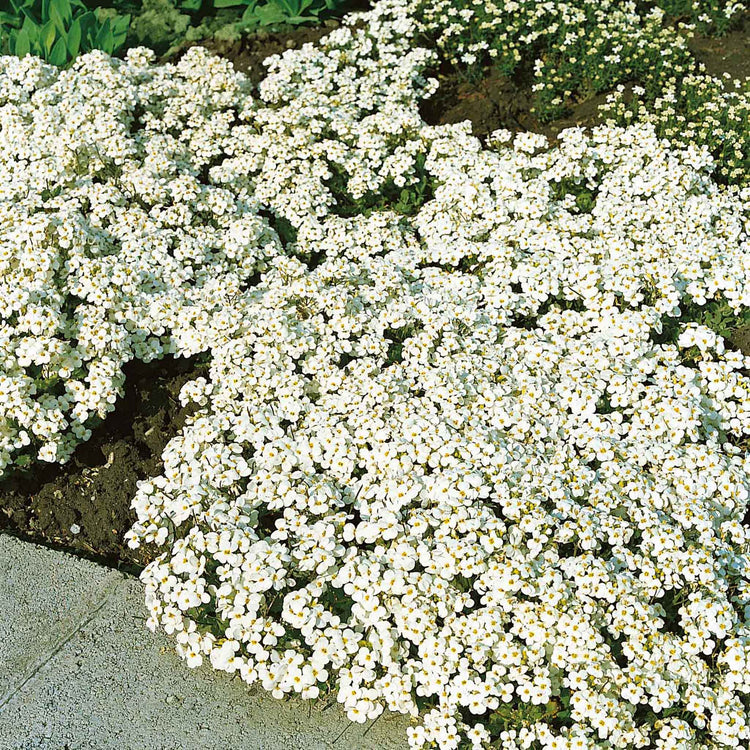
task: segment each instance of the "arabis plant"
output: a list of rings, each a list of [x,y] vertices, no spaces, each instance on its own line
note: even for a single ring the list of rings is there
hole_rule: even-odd
[[[164,628],[189,666],[207,663],[282,696],[334,694],[353,721],[373,720],[387,709],[415,717],[408,739],[412,748],[722,748],[748,745],[750,563],[745,516],[750,488],[750,361],[717,331],[695,320],[696,306],[742,314],[750,306],[748,190],[715,184],[708,150],[663,142],[650,124],[565,131],[555,146],[539,135],[497,131],[483,145],[467,124],[429,128],[418,115],[418,102],[435,88],[421,73],[435,56],[413,43],[418,31],[411,4],[387,0],[363,17],[361,28],[339,28],[317,45],[272,58],[257,96],[231,66],[195,49],[177,65],[157,67],[142,49],[117,62],[93,53],[63,74],[38,61],[3,59],[2,92],[4,272],[26,293],[4,311],[4,378],[17,389],[3,421],[7,464],[34,439],[67,446],[83,418],[116,390],[117,368],[129,358],[209,352],[209,374],[185,385],[179,397],[199,408],[164,450],[164,472],[138,485],[130,545],[155,544],[160,553],[143,573],[150,628]],[[61,382],[38,398],[38,367],[49,364]]]

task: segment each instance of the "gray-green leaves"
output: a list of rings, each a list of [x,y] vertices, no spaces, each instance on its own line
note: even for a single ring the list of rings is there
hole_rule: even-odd
[[[245,8],[241,21],[244,26],[248,27],[269,26],[277,24],[299,25],[318,22],[327,16],[335,15],[346,4],[346,0],[213,0],[213,7],[217,9],[226,8]],[[186,7],[187,2],[194,2],[198,0],[183,0],[182,6]]]

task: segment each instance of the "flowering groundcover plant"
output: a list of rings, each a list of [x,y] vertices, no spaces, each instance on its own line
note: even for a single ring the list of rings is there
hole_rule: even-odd
[[[649,124],[565,131],[554,147],[539,135],[496,132],[484,145],[463,125],[428,127],[416,107],[436,86],[421,75],[433,53],[415,46],[414,6],[403,0],[385,0],[364,16],[361,28],[339,28],[318,44],[274,58],[257,95],[231,66],[194,47],[177,65],[156,66],[147,50],[131,50],[123,62],[91,53],[63,73],[33,59],[2,58],[0,80],[2,159],[3,328],[4,464],[28,457],[62,461],[116,398],[120,368],[129,359],[209,352],[210,376],[185,384],[180,399],[200,407],[164,452],[165,472],[139,484],[131,546],[154,542],[163,552],[143,571],[150,628],[164,628],[190,667],[205,661],[281,696],[334,694],[354,722],[376,718],[385,708],[415,716],[411,747],[592,748],[735,748],[750,740],[750,563],[745,515],[750,487],[750,360],[707,326],[683,319],[683,309],[722,303],[739,315],[750,306],[749,190],[711,181],[712,159],[704,149],[668,146]]]
[[[750,162],[750,83],[746,76],[709,75],[693,55],[688,42],[696,33],[719,37],[747,22],[747,8],[743,3],[695,0],[624,3],[617,0],[557,0],[547,3],[519,0],[477,3],[470,0],[424,0],[414,11],[423,44],[437,50],[442,65],[471,80],[482,80],[490,68],[506,78],[530,78],[534,113],[539,122],[550,122],[598,93],[608,92],[607,102],[599,107],[599,120],[624,125],[637,121],[651,121],[658,133],[672,141],[709,147],[717,162],[713,174],[716,179],[741,184],[747,181]]]

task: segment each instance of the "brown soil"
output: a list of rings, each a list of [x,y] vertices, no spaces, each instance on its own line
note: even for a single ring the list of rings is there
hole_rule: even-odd
[[[547,123],[540,123],[533,114],[533,94],[529,83],[524,82],[524,77],[518,79],[501,76],[496,70],[489,70],[486,76],[477,84],[464,80],[456,70],[444,64],[438,72],[439,89],[432,98],[423,102],[420,108],[421,115],[426,122],[436,125],[457,123],[469,119],[475,136],[484,136],[498,129],[505,129],[515,132],[529,131],[538,132],[553,138],[564,128],[575,126],[589,127],[598,123],[598,108],[605,100],[606,96],[601,94],[576,104],[566,117]]]
[[[727,73],[734,79],[743,80],[750,76],[750,13],[746,13],[738,20],[736,28],[721,38],[697,37],[690,41],[688,46],[697,60],[705,66],[706,71],[711,75],[719,77]]]
[[[0,526],[21,536],[68,549],[119,567],[136,569],[147,563],[154,551],[143,548],[131,551],[122,538],[136,519],[129,505],[136,491],[136,482],[159,474],[163,471],[162,452],[167,443],[181,428],[194,407],[181,407],[177,397],[182,384],[205,373],[206,366],[191,359],[169,357],[160,361],[146,364],[135,361],[125,366],[125,394],[88,441],[77,448],[70,462],[65,465],[38,464],[26,472],[5,476],[0,481]]]
[[[746,356],[750,356],[750,325],[738,327],[730,337],[731,342]]]

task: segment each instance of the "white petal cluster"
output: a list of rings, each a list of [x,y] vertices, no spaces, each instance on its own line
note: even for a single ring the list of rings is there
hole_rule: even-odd
[[[65,462],[78,442],[89,438],[92,416],[104,417],[122,390],[122,365],[134,357],[147,361],[170,351],[188,355],[207,348],[194,323],[206,324],[212,314],[281,248],[251,195],[207,183],[201,174],[224,154],[225,142],[239,106],[249,99],[248,83],[225,62],[194,49],[175,66],[151,66],[153,54],[139,49],[122,62],[96,52],[80,58],[72,69],[61,72],[35,58],[0,57],[0,470],[28,446],[36,459]]]
[[[723,295],[737,307],[747,303],[747,236],[740,199],[711,185],[686,155],[669,152],[648,129],[569,131],[557,150],[524,136],[487,151],[459,125],[422,131],[430,146],[427,167],[440,187],[412,221],[384,212],[353,218],[331,216],[299,233],[299,255],[323,254],[313,269],[293,257],[275,258],[258,286],[236,306],[236,323],[212,349],[211,377],[182,392],[204,407],[165,451],[166,472],[139,487],[132,543],[156,541],[168,549],[144,574],[151,625],[188,633],[177,650],[195,665],[207,654],[213,664],[273,691],[313,697],[332,676],[350,719],[365,722],[385,708],[417,715],[421,699],[430,707],[410,736],[412,747],[456,748],[461,736],[486,744],[486,728],[475,719],[509,702],[547,707],[567,696],[570,720],[560,729],[544,722],[503,736],[501,747],[724,747],[748,741],[745,659],[750,655],[747,531],[742,521],[748,502],[750,459],[736,447],[750,432],[748,361],[705,327],[686,325],[676,345],[655,344],[654,334],[687,294]],[[578,173],[599,196],[590,214],[555,196],[555,184]],[[697,348],[698,366],[685,365],[683,351]],[[692,720],[657,718],[676,708]],[[200,620],[207,595],[214,620]]]
[[[689,74],[679,79],[679,87],[675,81],[668,82],[653,103],[647,106],[640,100],[646,90],[635,86],[630,101],[626,101],[625,87],[621,85],[607,97],[606,103],[600,107],[601,118],[620,124],[629,124],[634,121],[651,123],[662,136],[673,142],[688,146],[692,143],[705,143],[711,145],[718,157],[717,174],[726,181],[746,186],[750,178],[748,171],[748,154],[750,150],[750,131],[746,124],[750,115],[750,78],[732,79],[729,73],[720,78],[702,74]]]
[[[737,311],[750,304],[747,219],[740,191],[719,190],[706,176],[711,158],[699,150],[670,151],[649,126],[567,131],[554,150],[540,136],[497,134],[487,150],[463,127],[417,128],[414,137],[435,187],[433,198],[411,219],[383,211],[351,217],[320,213],[312,192],[304,221],[296,213],[303,201],[278,188],[296,208],[275,208],[299,229],[289,254],[274,258],[258,285],[235,302],[233,320],[212,343],[210,377],[182,391],[202,408],[165,450],[166,472],[139,487],[132,544],[156,541],[168,550],[144,572],[151,625],[180,632],[178,651],[193,665],[204,659],[274,692],[313,697],[332,679],[350,719],[365,722],[386,709],[424,716],[409,738],[412,746],[458,747],[461,736],[482,747],[490,736],[482,719],[503,705],[568,707],[570,717],[503,732],[501,747],[721,747],[748,741],[744,664],[750,648],[747,539],[742,520],[747,505],[750,463],[739,447],[750,432],[748,361],[705,326],[686,325],[676,344],[656,344],[663,323],[687,299],[706,302],[721,295]],[[263,92],[284,88],[289,131],[295,132],[296,100],[336,108],[340,93],[306,71],[324,52],[307,49],[276,62]],[[579,210],[576,189],[592,195],[591,211]],[[356,165],[364,146],[355,138],[346,144]],[[332,70],[342,54],[337,45],[324,49]],[[365,34],[341,34],[359,50]],[[389,71],[372,74],[384,86]]]
[[[262,84],[259,99],[253,99],[250,82],[228,63],[195,47],[175,65],[154,66],[152,51],[133,49],[122,62],[95,51],[78,59],[72,69],[61,72],[35,58],[0,57],[0,357],[0,472],[11,462],[28,463],[29,458],[64,462],[122,392],[122,365],[134,357],[147,361],[166,352],[187,356],[207,349],[206,330],[222,326],[229,303],[281,248],[283,241],[272,226],[278,219],[295,226],[326,215],[336,199],[328,184],[335,170],[344,177],[343,192],[352,200],[389,184],[401,187],[414,183],[415,154],[424,146],[417,135],[422,124],[414,105],[416,97],[429,94],[437,85],[419,75],[432,53],[411,45],[415,22],[399,5],[373,13],[371,35],[355,34],[345,26],[329,36],[322,50],[308,45],[295,56],[272,60],[273,74]]]
[[[531,0],[485,0],[479,3],[468,0],[415,0],[414,11],[420,30],[432,40],[443,58],[460,68],[478,71],[489,62],[501,75],[512,76],[523,61],[533,64],[533,87],[536,113],[543,119],[551,119],[564,113],[576,92],[588,95],[609,89],[618,82],[636,79],[652,89],[662,80],[678,80],[692,70],[694,63],[689,53],[685,33],[685,20],[697,20],[695,11],[688,3],[680,14],[679,33],[667,19],[667,14],[658,3],[648,5],[614,0],[558,0],[542,3]],[[711,9],[717,25],[727,28],[733,15],[744,8],[740,3],[712,3]],[[711,19],[703,21],[710,27]]]
[[[68,73],[5,57],[1,138],[27,144],[28,155],[4,161],[4,226],[16,239],[7,272],[21,273],[47,256],[46,338],[79,355],[70,372],[130,358],[209,351],[209,374],[184,386],[180,399],[199,408],[164,451],[164,473],[138,485],[130,545],[157,544],[162,554],[143,572],[150,627],[165,629],[190,667],[205,662],[273,692],[313,698],[332,687],[352,721],[374,720],[385,708],[414,716],[410,747],[592,748],[718,749],[750,743],[750,548],[744,520],[750,489],[750,360],[705,325],[683,324],[674,342],[661,336],[686,305],[724,300],[738,313],[750,305],[749,191],[719,187],[710,179],[711,157],[699,148],[671,149],[646,125],[566,131],[554,148],[541,136],[497,131],[484,147],[464,125],[427,127],[418,116],[417,101],[435,86],[420,74],[430,55],[415,44],[417,29],[407,4],[390,0],[318,44],[273,59],[257,100],[230,67],[197,50],[175,66],[155,67],[141,50],[121,62],[90,54]],[[426,176],[431,188],[423,205],[411,215],[380,208],[349,215],[343,208],[391,187],[408,189]],[[5,371],[20,379],[38,356],[8,314]],[[85,141],[100,145],[84,169],[52,135],[52,117]],[[118,345],[98,349],[79,333],[98,313]],[[30,230],[46,219],[69,243]],[[47,189],[39,161],[46,158],[54,181]],[[38,235],[37,250],[17,242]]]

